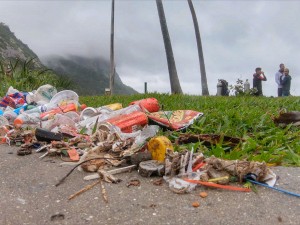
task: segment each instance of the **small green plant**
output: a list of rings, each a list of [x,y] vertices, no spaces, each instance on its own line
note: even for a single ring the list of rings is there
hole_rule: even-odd
[[[245,90],[244,84],[243,80],[239,79],[237,80],[235,85],[229,85],[229,90],[234,93],[235,96],[253,96],[257,91],[257,89],[255,88],[250,88],[249,90]]]

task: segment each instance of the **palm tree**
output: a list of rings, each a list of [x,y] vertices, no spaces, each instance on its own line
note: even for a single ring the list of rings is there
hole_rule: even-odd
[[[202,44],[200,34],[200,32],[197,19],[192,1],[193,0],[187,0],[189,5],[190,10],[192,15],[194,26],[197,44],[199,60],[201,75],[202,94],[203,95],[209,95],[206,73],[204,60]]]
[[[113,92],[114,82],[115,73],[114,56],[114,5],[115,1],[113,0],[112,1],[111,18],[111,27],[110,44],[110,93],[112,96]]]
[[[174,94],[180,94],[183,92],[182,91],[177,73],[175,62],[173,54],[171,42],[168,30],[165,16],[163,7],[162,0],[156,0],[156,1],[158,12],[161,28],[163,37],[167,60],[169,73],[171,88],[171,93]]]

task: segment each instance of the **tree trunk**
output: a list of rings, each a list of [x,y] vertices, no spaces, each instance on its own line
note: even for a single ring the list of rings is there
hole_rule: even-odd
[[[163,7],[162,0],[156,0],[159,18],[162,32],[164,43],[166,54],[168,66],[170,80],[171,88],[171,93],[174,94],[180,94],[183,92],[182,91],[177,73],[175,62],[173,54],[171,42],[168,30],[165,16]]]
[[[114,5],[115,1],[113,0],[112,1],[111,18],[111,27],[110,44],[110,84],[109,82],[110,88],[110,95],[114,94],[113,93],[114,83],[115,71],[114,54]]]
[[[194,26],[197,44],[199,61],[201,74],[202,96],[203,95],[209,95],[206,73],[204,60],[202,44],[200,34],[200,32],[196,15],[192,1],[193,0],[187,0],[189,5],[190,10],[192,15]]]

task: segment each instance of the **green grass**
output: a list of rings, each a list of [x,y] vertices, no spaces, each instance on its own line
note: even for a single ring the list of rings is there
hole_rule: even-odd
[[[117,102],[122,103],[124,108],[132,101],[149,97],[153,97],[157,98],[164,110],[189,109],[203,112],[204,116],[194,123],[187,131],[188,133],[203,134],[217,134],[243,138],[247,141],[233,148],[229,148],[221,143],[214,146],[206,147],[200,143],[190,144],[182,146],[175,146],[175,149],[180,150],[186,148],[191,149],[192,146],[199,151],[201,151],[207,156],[214,155],[226,159],[243,159],[261,161],[278,165],[300,166],[300,133],[299,128],[289,126],[285,128],[276,127],[272,120],[272,116],[277,116],[280,110],[285,109],[289,111],[300,111],[300,97],[294,97],[277,98],[269,97],[253,97],[249,96],[239,97],[221,97],[211,96],[207,97],[201,96],[175,95],[161,94],[152,93],[154,94],[123,96],[81,96],[79,101],[93,107],[97,107]],[[164,134],[173,140],[180,134],[177,132],[167,132]]]
[[[0,78],[1,82],[0,89],[0,96],[4,96],[9,88],[11,86],[17,90],[27,92],[32,91],[37,89],[41,86],[45,84],[49,84],[55,87],[59,90],[69,89],[75,86],[72,81],[67,78],[59,76],[55,74],[50,70],[46,69],[40,70],[32,69],[33,63],[34,58],[22,62],[21,60],[17,60],[14,62],[10,61],[10,65],[12,69],[12,72],[10,76],[5,75],[5,63],[0,60]]]

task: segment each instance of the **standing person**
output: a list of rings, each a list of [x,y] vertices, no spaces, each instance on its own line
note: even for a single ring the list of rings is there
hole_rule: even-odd
[[[253,75],[253,88],[256,88],[257,89],[257,93],[256,91],[255,95],[260,96],[264,95],[263,94],[262,89],[262,81],[266,81],[267,79],[264,73],[260,67],[259,67],[255,69],[255,73]]]
[[[292,79],[290,75],[289,74],[289,69],[287,68],[284,69],[284,74],[281,79],[282,91],[282,96],[288,96],[290,95],[290,91],[291,79]]]
[[[279,66],[279,68],[280,68],[278,72],[276,72],[275,76],[275,80],[278,85],[278,97],[281,97],[282,95],[282,89],[281,80],[281,76],[285,75],[284,74],[285,65],[282,62]]]

